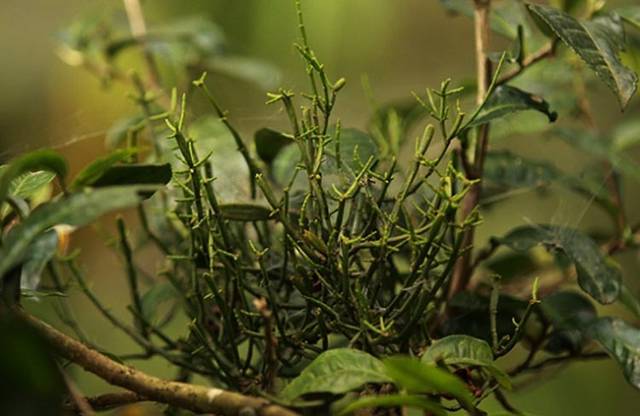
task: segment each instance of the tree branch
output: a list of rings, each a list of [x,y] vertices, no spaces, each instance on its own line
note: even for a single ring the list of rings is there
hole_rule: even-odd
[[[271,404],[265,399],[247,396],[241,394],[220,389],[165,380],[151,376],[132,368],[113,361],[104,355],[88,347],[20,309],[16,308],[12,310],[16,316],[32,327],[49,342],[53,349],[61,356],[75,363],[113,385],[122,387],[150,400],[175,406],[198,413],[212,413],[228,416],[236,416],[248,411],[252,411],[261,416],[296,416],[296,413],[278,405]]]

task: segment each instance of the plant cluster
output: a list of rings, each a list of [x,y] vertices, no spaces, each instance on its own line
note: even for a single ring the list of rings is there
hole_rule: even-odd
[[[131,31],[107,20],[87,20],[71,26],[62,37],[61,58],[94,73],[107,85],[116,81],[128,86],[140,112],[117,122],[107,135],[108,154],[93,161],[68,181],[66,159],[52,150],[38,150],[14,159],[0,170],[0,218],[3,226],[0,255],[2,329],[29,338],[31,333],[9,319],[25,324],[61,357],[126,390],[86,399],[52,361],[43,366],[51,377],[69,388],[62,408],[82,413],[147,400],[167,404],[168,415],[185,410],[223,414],[350,414],[368,409],[394,414],[399,409],[420,409],[425,414],[442,415],[457,411],[484,415],[480,402],[493,394],[507,412],[518,413],[505,396],[517,380],[569,361],[611,357],[619,363],[628,381],[640,389],[640,330],[618,317],[599,317],[593,301],[603,304],[622,303],[636,321],[640,316],[640,303],[613,256],[640,248],[640,228],[624,207],[622,178],[640,179],[640,170],[628,152],[640,143],[640,122],[625,115],[610,132],[598,129],[587,91],[600,81],[617,96],[621,109],[638,107],[633,100],[640,67],[640,7],[609,9],[603,0],[553,0],[544,5],[513,0],[440,0],[453,13],[472,16],[476,30],[476,79],[470,85],[447,80],[404,101],[379,107],[365,131],[345,127],[333,112],[345,79],[334,79],[310,46],[300,0],[295,1],[300,37],[297,47],[309,81],[307,91],[297,92],[282,88],[268,94],[267,104],[280,107],[289,124],[288,130],[259,129],[251,144],[224,109],[204,71],[232,73],[264,85],[278,78],[269,65],[229,54],[215,25],[197,19],[148,30],[137,0],[124,1]],[[611,233],[601,236],[555,224],[525,224],[477,248],[473,231],[482,224],[481,210],[520,192],[553,186],[582,195],[611,218]],[[118,318],[91,287],[74,250],[63,250],[73,229],[92,223],[105,213],[134,208],[140,233],[131,233],[131,219],[116,218],[114,245],[121,255],[129,289],[130,322]],[[518,134],[558,138],[598,159],[588,174],[571,174],[545,162],[493,149],[490,142]],[[112,324],[137,343],[141,351],[124,357],[105,353],[86,336],[64,296],[78,288]],[[21,305],[25,296],[49,302],[79,342],[26,313]],[[179,369],[176,382],[157,379],[122,364],[131,360],[161,357]],[[138,265],[137,252],[151,245],[163,259],[157,276],[147,276]],[[120,55],[132,47],[141,52],[142,69],[122,71]],[[491,52],[490,32],[510,41],[506,51]],[[172,321],[186,318],[187,325],[180,334],[166,329]],[[195,375],[203,376],[214,388],[188,384]],[[495,361],[509,353],[513,367],[506,369]]]

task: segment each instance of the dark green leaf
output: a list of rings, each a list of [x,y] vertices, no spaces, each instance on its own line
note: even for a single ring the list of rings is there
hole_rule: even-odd
[[[0,204],[4,201],[9,194],[14,181],[26,173],[36,171],[48,171],[56,174],[62,178],[66,177],[67,169],[67,164],[63,157],[51,150],[38,150],[19,157],[15,159],[4,169],[0,175]]]
[[[508,85],[501,85],[496,88],[477,117],[466,126],[468,128],[488,123],[492,121],[520,111],[533,110],[540,112],[546,115],[551,123],[557,119],[557,113],[551,110],[549,104],[542,98],[538,96]]]
[[[400,387],[414,393],[433,393],[450,394],[455,397],[463,403],[470,405],[473,399],[467,385],[459,378],[445,370],[434,365],[430,365],[411,357],[396,356],[387,358],[383,361],[385,370],[388,376]]]
[[[308,393],[321,392],[340,394],[356,389],[368,383],[386,383],[391,381],[385,370],[383,364],[376,358],[362,351],[346,348],[339,348],[324,352],[305,368],[300,375],[284,388],[280,395],[284,400],[291,400]]]
[[[511,384],[506,374],[495,365],[492,349],[486,341],[466,335],[450,335],[435,341],[427,349],[421,358],[422,361],[428,364],[436,364],[443,361],[446,365],[462,366],[483,367],[487,369],[503,387],[510,388]]]
[[[27,255],[22,265],[21,274],[21,289],[35,291],[40,283],[41,275],[46,265],[54,256],[57,250],[58,242],[57,232],[53,230],[46,232],[35,240],[27,251]]]
[[[268,164],[271,164],[280,151],[285,147],[293,143],[293,140],[289,137],[281,133],[271,129],[263,128],[256,132],[254,136],[256,151],[259,157]]]
[[[79,172],[75,177],[70,186],[73,189],[79,189],[86,186],[90,186],[103,176],[110,168],[119,163],[126,161],[138,151],[135,149],[118,149],[105,156],[96,159]]]
[[[640,330],[631,326],[620,319],[607,317],[598,319],[590,328],[590,335],[604,347],[607,351],[618,363],[622,368],[624,374],[627,381],[635,387],[640,389]]]
[[[227,204],[221,204],[220,208],[222,216],[227,219],[237,221],[245,221],[249,222],[256,221],[266,221],[271,219],[272,210],[266,206],[249,203],[231,203]]]
[[[586,343],[585,330],[597,317],[596,309],[589,299],[576,292],[561,291],[552,294],[543,298],[541,304],[541,309],[546,319],[552,326],[553,330],[545,346],[545,350],[554,353],[560,353],[566,351],[573,353],[578,353]]]
[[[106,141],[106,146],[111,149],[115,148],[125,143],[130,134],[132,134],[141,130],[146,126],[146,117],[139,115],[133,116],[124,118],[117,121],[107,130],[105,139]]]
[[[128,164],[124,165],[115,165],[106,170],[89,185],[96,188],[113,186],[140,185],[161,186],[165,185],[171,180],[172,174],[171,166],[168,164]]]
[[[553,30],[556,35],[584,60],[584,61],[618,97],[621,107],[624,109],[636,90],[638,77],[635,73],[623,65],[618,54],[624,49],[624,29],[618,15],[601,15],[590,21],[579,21],[568,14],[552,8],[540,5],[528,4],[527,6],[534,15],[541,19]]]
[[[563,175],[550,163],[531,160],[507,151],[488,152],[485,162],[484,175],[483,179],[492,185],[507,189],[524,188],[533,188],[547,186]]]
[[[282,149],[278,154],[273,161],[272,169],[272,173],[275,181],[282,186],[286,186],[294,174],[296,167],[301,162],[300,153],[297,145],[289,145]]]
[[[419,395],[392,394],[390,395],[364,396],[357,399],[338,411],[335,416],[345,416],[362,409],[386,408],[393,407],[407,407],[420,409],[426,411],[428,414],[436,416],[446,416],[447,413],[443,407],[436,402]]]
[[[43,232],[57,224],[65,224],[73,226],[81,226],[86,225],[105,213],[135,205],[140,202],[139,187],[114,187],[80,193],[39,206],[23,221],[11,229],[5,238],[0,249],[0,277],[23,260],[30,246]]]
[[[619,270],[611,265],[601,252],[597,244],[590,238],[577,230],[558,226],[546,225],[527,225],[516,228],[503,237],[494,239],[496,243],[506,245],[514,250],[523,252],[527,251],[537,245],[544,245],[549,251],[559,250],[565,254],[575,265],[578,277],[578,282],[581,288],[602,304],[612,303],[618,298],[620,291],[621,276]]]

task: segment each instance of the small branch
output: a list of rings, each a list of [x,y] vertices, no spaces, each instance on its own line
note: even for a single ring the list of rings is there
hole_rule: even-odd
[[[109,393],[93,397],[85,397],[84,400],[96,411],[102,411],[111,410],[119,407],[141,402],[147,401],[147,399],[135,393],[128,391],[122,391],[124,392]],[[69,410],[77,413],[80,409],[73,403],[69,403],[65,406]]]
[[[165,380],[151,376],[132,368],[116,362],[59,331],[20,309],[14,308],[13,312],[20,319],[35,329],[52,347],[60,356],[73,362],[111,384],[122,387],[150,400],[178,407],[198,413],[212,413],[222,415],[237,416],[251,411],[260,416],[296,416],[297,414],[283,407],[271,404],[265,399],[247,396],[241,394],[220,389]]]
[[[124,5],[131,30],[133,37],[136,38],[145,39],[147,32],[143,11],[139,0],[123,0]],[[159,71],[155,60],[146,42],[143,49],[144,57],[149,70],[150,81],[153,87],[159,90],[161,89]]]
[[[526,57],[525,58],[522,63],[519,67],[509,72],[502,76],[498,82],[498,86],[499,85],[505,84],[522,74],[524,71],[537,63],[555,55],[557,46],[557,41],[552,41],[552,42],[543,47],[534,53]]]

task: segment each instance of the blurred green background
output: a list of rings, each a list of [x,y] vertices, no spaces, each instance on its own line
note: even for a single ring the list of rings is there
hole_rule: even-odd
[[[106,88],[95,77],[79,68],[69,67],[58,58],[56,33],[86,14],[114,13],[125,19],[121,2],[114,0],[1,0],[0,5],[0,161],[4,161],[24,151],[44,146],[57,148],[69,158],[74,171],[104,151],[104,132],[120,117],[134,112],[135,106],[121,86]],[[474,68],[472,28],[470,19],[448,16],[435,0],[311,0],[303,2],[312,45],[334,79],[344,76],[348,83],[340,99],[337,112],[344,125],[364,128],[372,107],[360,83],[366,74],[378,103],[409,96],[411,92],[438,86],[441,80],[451,77],[458,83],[472,78]],[[298,91],[307,85],[303,65],[292,43],[298,38],[293,0],[149,0],[143,3],[150,28],[183,16],[201,15],[221,26],[231,51],[270,62],[281,71],[281,86]],[[640,413],[640,394],[625,383],[613,362],[575,364],[509,395],[515,406],[537,415],[631,415]],[[490,235],[499,234],[526,221],[578,226],[591,230],[606,230],[610,225],[602,214],[587,201],[566,193],[551,191],[542,198],[537,193],[520,194],[485,212],[485,223],[480,230],[480,245]],[[119,258],[103,241],[113,221],[106,219],[101,226],[75,233],[73,246],[82,248],[82,258],[95,289],[120,317],[128,316],[120,294],[127,287]],[[266,91],[256,85],[228,77],[215,78],[216,93],[245,137],[250,137],[259,127],[283,125],[283,115],[278,108],[264,105]],[[494,144],[532,157],[551,160],[568,170],[577,170],[589,160],[559,142],[521,135]],[[104,321],[77,292],[70,301],[94,343],[117,353],[135,352],[134,345]],[[597,88],[594,92],[598,122],[607,127],[621,118],[614,96]],[[80,388],[86,394],[98,394],[110,388],[79,369],[75,374]],[[627,210],[634,224],[639,218],[638,183],[625,183]],[[629,255],[619,259],[625,266],[625,278],[631,287],[638,289],[639,258]],[[175,375],[162,361],[134,363],[142,369],[167,378]],[[29,307],[51,322],[57,322],[47,300],[27,303]],[[158,266],[154,253],[147,253],[138,261],[146,271],[154,275]],[[639,116],[637,96],[624,118]],[[494,403],[487,402],[486,409],[498,409]],[[176,332],[184,322],[174,322]],[[129,409],[127,415],[140,411]]]

